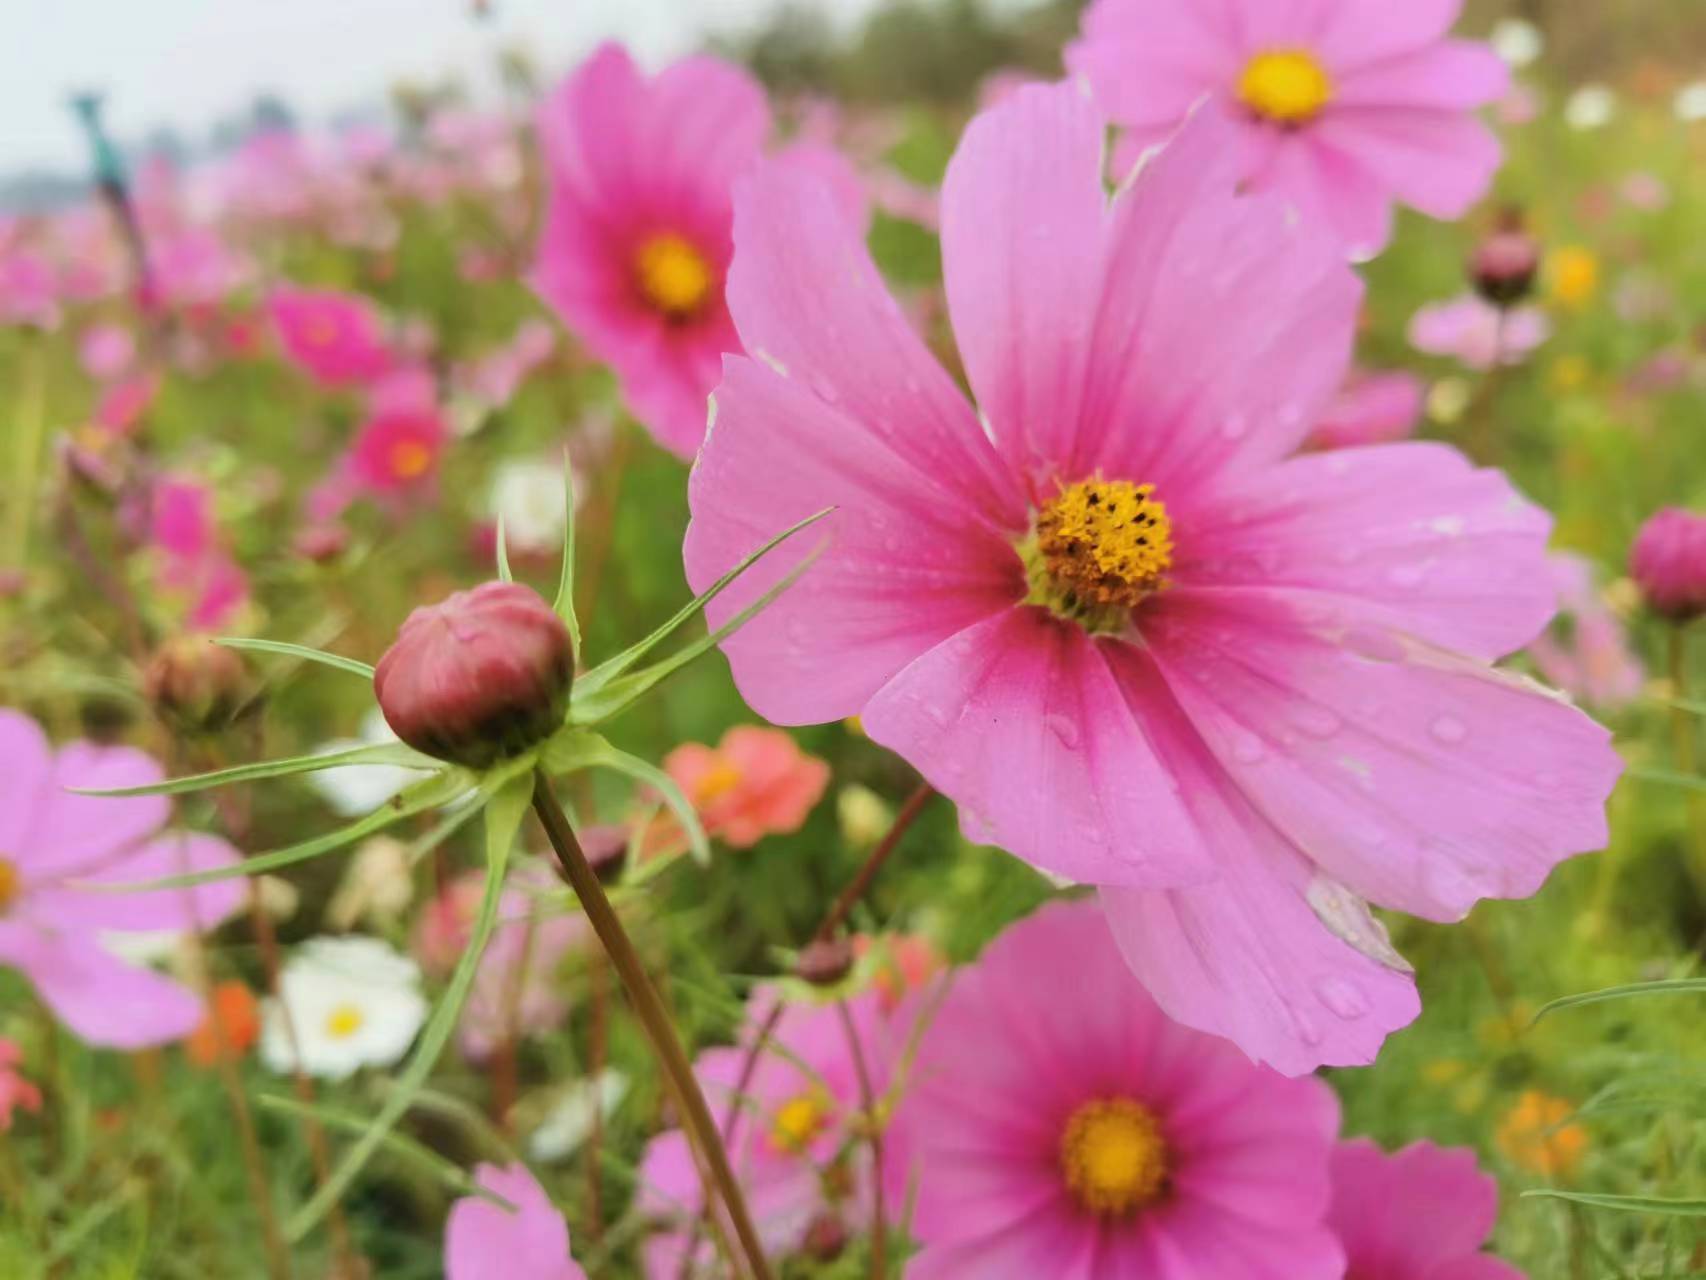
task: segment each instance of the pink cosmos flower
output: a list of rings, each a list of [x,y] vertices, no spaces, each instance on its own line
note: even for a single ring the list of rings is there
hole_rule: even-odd
[[[1539,307],[1525,306],[1501,309],[1469,292],[1458,298],[1420,308],[1412,318],[1407,335],[1412,346],[1425,354],[1453,357],[1469,369],[1486,372],[1496,364],[1519,365],[1550,336],[1550,320]]]
[[[1296,207],[1307,221],[1329,227],[1354,256],[1372,256],[1390,237],[1394,199],[1446,221],[1459,218],[1484,194],[1499,163],[1501,147],[1472,111],[1504,96],[1510,75],[1503,61],[1485,44],[1446,38],[1462,0],[1330,0],[1307,5],[1241,0],[1206,6],[1198,0],[1096,0],[1084,15],[1081,37],[1065,50],[1068,69],[1085,77],[1112,119],[1129,130],[1118,164],[1123,174],[1143,150],[1162,141],[1198,106],[1233,123],[1225,143],[1236,150],[1235,176],[1255,190],[1274,192]]]
[[[570,1009],[558,977],[565,958],[590,939],[584,914],[547,910],[540,895],[557,887],[556,879],[542,867],[530,867],[515,874],[507,885],[500,908],[502,921],[485,952],[458,1026],[458,1044],[465,1058],[482,1063],[506,1040],[540,1034],[559,1026]],[[476,899],[481,876],[475,872]]]
[[[1479,1251],[1496,1223],[1497,1183],[1478,1169],[1472,1151],[1445,1149],[1421,1141],[1389,1155],[1367,1138],[1341,1143],[1331,1155],[1333,1198],[1328,1220],[1346,1251],[1351,1280],[1523,1280],[1522,1273],[1507,1263]]]
[[[723,644],[742,694],[758,713],[785,725],[860,716],[866,730],[959,804],[963,830],[1059,876],[1098,885],[1128,959],[1170,1017],[1224,1035],[1285,1072],[1372,1060],[1385,1033],[1415,1017],[1417,992],[1362,900],[1440,920],[1458,920],[1478,898],[1531,895],[1558,860],[1605,843],[1603,801],[1621,767],[1602,728],[1488,662],[1531,641],[1555,607],[1542,556],[1549,522],[1504,480],[1442,445],[1405,443],[1292,457],[1343,380],[1359,291],[1335,244],[1268,198],[1241,196],[1224,120],[1198,117],[1109,204],[1101,184],[1102,120],[1072,86],[1027,89],[971,124],[944,181],[945,293],[977,412],[903,321],[861,245],[822,188],[773,166],[759,171],[738,195],[729,297],[744,343],[766,358],[728,357],[713,429],[691,478],[686,573],[699,590],[767,536],[827,507],[828,550],[786,594]],[[784,547],[710,608],[720,624],[806,553]]]
[[[1407,372],[1385,372],[1354,373],[1315,426],[1310,442],[1318,448],[1343,448],[1387,443],[1407,438],[1412,434],[1421,414],[1424,392],[1422,380]]]
[[[831,774],[826,762],[803,753],[792,737],[783,730],[743,724],[727,730],[717,747],[688,742],[670,751],[663,761],[665,769],[696,809],[706,833],[735,848],[750,848],[768,835],[796,831],[823,794]]]
[[[848,1001],[846,1021],[836,1005],[787,1005],[743,1092],[735,1094],[751,1043],[772,1008],[776,994],[762,989],[749,1002],[749,1022],[735,1046],[705,1050],[694,1066],[713,1114],[729,1139],[730,1159],[767,1253],[780,1257],[798,1249],[825,1205],[825,1173],[851,1143],[862,1097],[848,1029],[850,1020],[876,1097],[888,1087],[892,1036],[873,997],[865,996]],[[684,1132],[673,1129],[651,1140],[641,1164],[637,1205],[644,1216],[670,1224],[670,1229],[653,1236],[646,1249],[647,1276],[676,1277],[689,1241],[697,1241],[696,1256],[713,1257],[709,1236],[695,1227],[703,1211],[702,1184]],[[860,1201],[867,1191],[868,1165],[855,1153],[850,1199]]]
[[[17,1069],[22,1060],[22,1052],[14,1041],[0,1037],[0,1133],[8,1132],[12,1126],[14,1110],[21,1109],[31,1112],[39,1111],[42,1104],[42,1096],[38,1087],[22,1075]]]
[[[1653,514],[1641,527],[1630,552],[1629,569],[1650,608],[1680,624],[1706,614],[1706,513],[1668,506]]]
[[[87,327],[79,337],[79,359],[85,371],[93,378],[106,382],[118,377],[130,367],[136,355],[135,341],[130,331],[120,324],[101,323]]]
[[[224,544],[216,522],[213,491],[203,483],[190,477],[168,475],[157,481],[151,490],[147,540],[159,557],[157,580],[164,590],[183,604],[185,623],[193,630],[215,632],[231,620],[249,599],[248,579]]]
[[[647,81],[621,47],[607,43],[547,101],[537,120],[551,191],[531,283],[583,343],[617,371],[628,407],[666,447],[685,459],[693,457],[706,430],[707,396],[717,382],[722,352],[740,350],[723,292],[730,254],[730,186],[760,155],[772,124],[763,89],[744,70],[706,56],[684,59]],[[824,172],[828,167],[819,147],[801,167]],[[836,181],[845,199],[856,184]]]
[[[149,296],[144,300],[150,305],[190,308],[214,306],[248,283],[254,273],[253,264],[210,228],[182,227],[149,240]]]
[[[341,386],[369,382],[390,371],[394,362],[382,321],[372,303],[363,297],[330,290],[313,290],[286,286],[274,290],[268,301],[268,310],[289,358],[323,386]]]
[[[447,424],[437,409],[420,407],[380,410],[362,425],[348,455],[350,472],[361,488],[378,495],[394,496],[419,489],[432,483],[449,436]]]
[[[1556,553],[1548,558],[1562,607],[1559,619],[1531,643],[1527,652],[1543,678],[1589,705],[1611,709],[1625,706],[1640,696],[1645,680],[1645,668],[1630,644],[1625,626],[1595,588],[1593,566],[1586,558],[1568,553]]]
[[[0,247],[0,325],[21,326],[50,329],[57,325],[61,312],[53,270],[47,261],[29,249]]]
[[[447,1280],[586,1280],[586,1272],[571,1259],[568,1226],[538,1182],[520,1162],[503,1167],[483,1163],[474,1170],[477,1184],[516,1206],[512,1211],[479,1196],[462,1197],[453,1205],[446,1223],[445,1270]]]
[[[159,392],[161,380],[158,374],[150,372],[140,372],[111,383],[104,388],[94,411],[93,422],[98,426],[118,435],[128,435],[137,425]]]
[[[1172,1023],[1136,984],[1089,902],[1052,904],[1010,928],[953,982],[923,1037],[891,1136],[898,1155],[888,1171],[894,1203],[916,1191],[912,1231],[923,1247],[907,1269],[908,1279],[1094,1280],[1125,1275],[1153,1280],[1340,1280],[1344,1256],[1323,1219],[1329,1204],[1328,1159],[1339,1124],[1333,1093],[1316,1079],[1290,1079],[1250,1063],[1227,1043]]]
[[[123,894],[98,888],[234,864],[238,855],[225,841],[202,834],[158,832],[170,810],[161,797],[99,798],[69,794],[67,788],[109,789],[158,783],[165,775],[156,761],[134,749],[72,742],[55,753],[34,721],[16,711],[0,709],[0,886],[0,964],[20,970],[55,1015],[90,1044],[127,1049],[169,1043],[188,1035],[202,1019],[202,1001],[181,985],[121,959],[108,943],[122,943],[126,934],[204,930],[239,909],[245,892],[240,880],[224,880],[194,888]]]

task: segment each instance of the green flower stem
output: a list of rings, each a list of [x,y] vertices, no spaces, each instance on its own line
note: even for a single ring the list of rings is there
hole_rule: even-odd
[[[1672,687],[1671,694],[1674,704],[1671,709],[1676,771],[1686,777],[1696,777],[1696,726],[1693,718],[1683,705],[1688,700],[1687,623],[1673,623],[1669,629],[1669,674]],[[1684,837],[1685,859],[1700,894],[1706,898],[1706,806],[1697,794],[1684,795],[1685,832]]]
[[[772,1280],[772,1273],[717,1129],[689,1061],[659,997],[632,942],[597,879],[543,771],[537,771],[534,779],[533,807],[557,855],[563,875],[574,891],[619,977],[682,1106],[685,1129],[706,1160],[713,1183],[724,1202],[754,1280]]]

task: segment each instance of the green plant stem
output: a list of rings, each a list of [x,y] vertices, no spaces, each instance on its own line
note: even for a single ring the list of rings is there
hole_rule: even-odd
[[[724,1203],[754,1280],[772,1280],[772,1273],[720,1136],[683,1046],[632,942],[593,871],[543,771],[535,773],[533,807],[558,858],[562,872],[576,894],[626,992],[682,1105],[684,1129],[700,1148],[715,1187]]]
[[[1686,624],[1676,623],[1670,627],[1668,653],[1672,703],[1671,713],[1676,773],[1686,777],[1695,777],[1697,765],[1695,722],[1685,706],[1688,700],[1688,629]],[[1684,837],[1687,865],[1700,895],[1706,899],[1706,807],[1698,793],[1690,793],[1684,797],[1685,830]]]

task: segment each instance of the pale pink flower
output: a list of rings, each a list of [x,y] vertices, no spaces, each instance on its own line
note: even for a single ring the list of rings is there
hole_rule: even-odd
[[[324,386],[344,386],[373,381],[392,370],[394,360],[384,325],[374,305],[365,297],[328,290],[314,290],[286,286],[275,289],[268,300],[268,311],[288,357]]]
[[[8,1132],[12,1127],[14,1111],[20,1109],[30,1112],[40,1111],[42,1103],[41,1091],[17,1069],[22,1060],[22,1052],[14,1041],[0,1037],[0,1133]]]
[[[743,724],[729,729],[716,747],[690,742],[674,748],[664,759],[664,767],[694,807],[707,834],[735,848],[749,848],[768,835],[797,831],[823,794],[831,774],[827,763],[804,753],[785,730]]]
[[[470,871],[445,883],[423,909],[413,931],[411,949],[422,969],[429,976],[443,978],[449,975],[470,940],[483,890],[484,874]]]
[[[1529,646],[1528,653],[1540,674],[1549,682],[1588,704],[1609,709],[1625,706],[1641,696],[1646,672],[1638,655],[1632,650],[1624,624],[1595,588],[1593,566],[1586,558],[1568,553],[1555,553],[1548,558],[1559,595],[1561,610],[1559,618]]]
[[[45,259],[29,248],[0,248],[0,325],[51,329],[57,325],[60,314],[59,299],[53,270]]]
[[[445,1280],[586,1280],[586,1272],[571,1259],[569,1234],[565,1222],[541,1186],[523,1164],[516,1163],[503,1167],[483,1163],[474,1170],[477,1184],[515,1206],[513,1211],[473,1194],[459,1199],[452,1207],[446,1223],[445,1248]]]
[[[1438,444],[1406,443],[1293,456],[1344,379],[1360,291],[1335,242],[1267,198],[1242,195],[1224,120],[1198,117],[1109,204],[1101,182],[1102,119],[1072,86],[1027,89],[971,124],[944,181],[943,255],[949,309],[977,411],[910,329],[827,191],[776,166],[759,170],[738,196],[730,304],[751,358],[728,357],[713,429],[691,477],[687,577],[700,590],[770,534],[830,507],[818,531],[773,554],[710,607],[712,624],[724,623],[825,537],[830,545],[801,580],[723,644],[748,704],[780,724],[853,716],[959,805],[962,829],[1060,877],[1099,885],[1127,957],[1166,1012],[1289,1072],[1372,1060],[1385,1034],[1417,1013],[1415,985],[1362,899],[1438,920],[1458,920],[1478,898],[1528,896],[1561,858],[1605,843],[1604,800],[1620,767],[1602,728],[1489,662],[1530,642],[1556,606],[1542,559],[1549,522],[1502,478]]]
[[[727,1135],[730,1159],[767,1254],[780,1257],[799,1249],[812,1222],[826,1207],[824,1174],[855,1138],[862,1097],[850,1035],[856,1037],[875,1098],[887,1090],[895,1043],[889,1026],[871,995],[847,1001],[845,1018],[837,1004],[789,1004],[784,1009],[742,1092],[736,1093],[754,1036],[766,1021],[778,995],[761,989],[750,1000],[748,1022],[734,1046],[708,1049],[696,1058],[695,1071],[714,1117]],[[677,1277],[689,1240],[697,1238],[697,1258],[715,1256],[707,1234],[694,1228],[703,1211],[703,1185],[683,1131],[671,1129],[650,1141],[641,1164],[637,1204],[641,1213],[670,1227],[651,1238],[645,1252],[648,1276]],[[846,1199],[861,1203],[869,1190],[869,1163],[855,1155]]]
[[[731,184],[759,158],[772,124],[763,89],[743,69],[705,56],[683,59],[650,80],[642,77],[623,48],[606,44],[560,87],[540,111],[538,127],[551,190],[532,277],[533,286],[591,352],[616,369],[627,405],[664,446],[684,458],[692,458],[706,430],[708,395],[717,382],[723,353],[740,349],[723,293],[730,252]],[[792,157],[801,168],[824,174],[833,166],[822,147],[806,146]],[[833,183],[844,201],[857,197],[856,182],[838,176]]]
[[[101,323],[89,326],[80,336],[78,349],[80,364],[91,377],[103,382],[111,381],[126,372],[130,367],[136,355],[135,341],[130,331],[120,324]]]
[[[94,423],[115,435],[126,435],[134,429],[159,392],[162,380],[156,372],[139,372],[126,377],[122,377],[103,388],[93,414]]]
[[[1315,447],[1332,449],[1388,443],[1404,439],[1412,434],[1420,417],[1424,396],[1424,387],[1420,379],[1407,372],[1354,372],[1316,425],[1310,441]]]
[[[1419,308],[1409,324],[1408,337],[1412,346],[1426,354],[1454,358],[1470,370],[1487,371],[1496,364],[1519,365],[1550,336],[1550,321],[1543,310],[1529,305],[1502,309],[1469,292],[1455,299]]]
[[[1307,221],[1329,227],[1355,257],[1377,253],[1390,237],[1394,200],[1447,221],[1459,218],[1485,193],[1500,160],[1500,144],[1472,112],[1503,97],[1510,79],[1505,63],[1484,43],[1447,38],[1462,0],[1327,0],[1309,5],[1242,0],[1204,6],[1199,0],[1096,0],[1084,14],[1081,37],[1065,50],[1068,69],[1087,78],[1109,116],[1128,130],[1120,164],[1122,174],[1144,149],[1163,141],[1197,107],[1233,122],[1224,144],[1236,150],[1235,176],[1255,190],[1274,192],[1296,207]]]
[[[1089,900],[1048,906],[1004,932],[977,962],[957,974],[923,1036],[891,1134],[890,1202],[917,1194],[911,1232],[924,1248],[907,1267],[908,1280],[1105,1280],[1126,1276],[1157,1280],[1341,1280],[1344,1257],[1324,1218],[1329,1202],[1328,1160],[1340,1121],[1334,1095],[1318,1079],[1290,1079],[1251,1063],[1229,1044],[1171,1022],[1134,980]]]
[[[230,295],[247,284],[253,275],[253,265],[245,256],[227,244],[217,232],[209,228],[186,227],[152,238],[149,243],[149,284],[151,292],[146,301],[152,305],[186,308],[205,307],[223,302]]]
[[[544,867],[533,866],[516,873],[507,885],[500,905],[501,922],[480,961],[476,978],[458,1025],[458,1044],[465,1058],[481,1063],[508,1040],[540,1035],[560,1025],[570,1009],[558,972],[569,955],[591,941],[585,915],[549,907],[543,895],[561,885]]]
[[[1389,1155],[1365,1138],[1339,1144],[1331,1156],[1333,1198],[1328,1220],[1346,1250],[1349,1278],[1375,1280],[1524,1280],[1520,1270],[1480,1251],[1496,1221],[1498,1189],[1494,1178],[1478,1170],[1473,1152],[1418,1142]]]
[[[0,709],[0,920],[0,964],[20,970],[55,1016],[91,1045],[130,1049],[169,1043],[187,1035],[202,1021],[202,1004],[194,993],[173,981],[122,960],[108,944],[121,945],[126,934],[204,931],[239,909],[245,897],[241,880],[227,879],[194,888],[120,894],[105,887],[232,865],[238,855],[225,841],[209,835],[159,831],[169,816],[168,802],[162,797],[102,798],[71,794],[66,788],[108,789],[153,784],[165,777],[158,763],[138,750],[76,742],[54,752],[37,724],[17,711]]]

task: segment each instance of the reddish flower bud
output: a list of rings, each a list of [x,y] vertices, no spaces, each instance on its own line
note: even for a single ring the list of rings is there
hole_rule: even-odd
[[[794,968],[795,976],[808,983],[820,986],[830,986],[842,981],[852,969],[855,958],[854,943],[845,939],[830,939],[810,942],[797,956]]]
[[[143,673],[144,692],[162,718],[184,731],[213,731],[224,727],[242,704],[247,690],[247,672],[239,654],[202,635],[181,635],[165,642],[152,656]]]
[[[801,1251],[806,1258],[816,1262],[833,1262],[845,1251],[850,1239],[848,1230],[841,1218],[832,1211],[826,1210],[818,1215],[809,1225],[802,1241]]]
[[[561,726],[566,711],[573,674],[573,646],[564,622],[534,591],[517,583],[491,582],[454,594],[439,604],[418,608],[406,619],[394,643],[377,664],[373,685],[383,716],[401,740],[432,757],[480,768],[537,744]]]
[[[1500,307],[1515,305],[1530,293],[1541,263],[1541,248],[1538,242],[1521,227],[1520,219],[1514,219],[1482,240],[1472,253],[1469,264],[1469,276],[1477,292],[1486,300]]]
[[[319,524],[306,526],[298,531],[293,540],[293,549],[298,556],[315,563],[324,563],[335,559],[345,551],[349,542],[349,534],[345,527],[335,524]]]
[[[1649,518],[1640,531],[1631,550],[1629,568],[1648,605],[1655,611],[1681,623],[1706,614],[1706,515],[1677,508],[1664,508]]]

